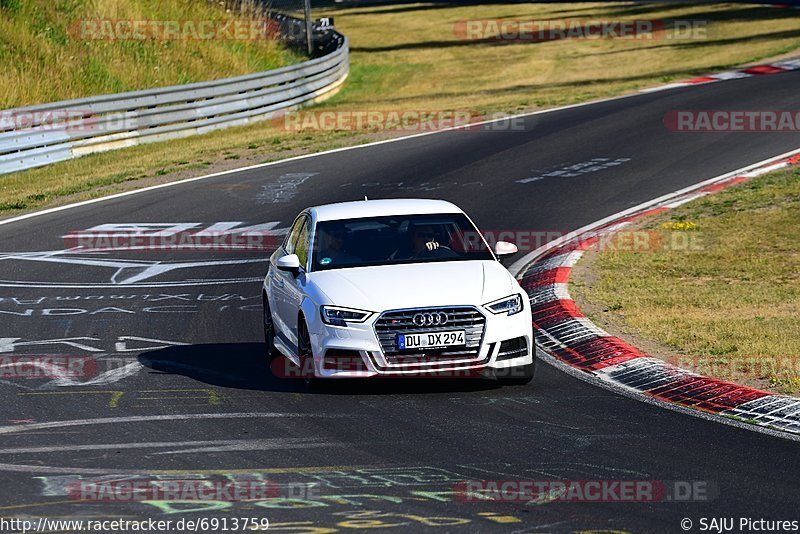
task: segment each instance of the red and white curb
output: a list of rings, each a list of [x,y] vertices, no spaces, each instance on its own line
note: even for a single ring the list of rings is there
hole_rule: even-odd
[[[598,380],[614,389],[702,412],[758,425],[768,429],[800,434],[800,398],[778,395],[697,374],[652,357],[599,328],[583,315],[569,295],[567,284],[572,268],[586,250],[600,239],[645,216],[666,210],[760,174],[800,163],[800,149],[701,183],[611,216],[545,245],[510,267],[529,296],[535,325],[539,334],[539,347],[550,357]]]
[[[720,81],[779,73],[800,69],[800,59],[794,59],[740,69],[721,72],[698,77],[682,81],[645,89],[638,91],[641,93],[647,93],[667,90],[675,88],[706,84]]]

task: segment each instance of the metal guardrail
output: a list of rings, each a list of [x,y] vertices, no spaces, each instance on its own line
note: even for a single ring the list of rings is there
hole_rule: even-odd
[[[0,111],[0,174],[37,167],[78,157],[86,154],[199,134],[276,117],[288,110],[320,101],[332,95],[344,82],[349,72],[349,52],[347,39],[331,28],[315,24],[313,41],[316,58],[298,64],[264,72],[217,80],[131,92],[96,96]],[[277,15],[272,18],[279,23],[281,40],[290,46],[298,46],[299,26],[304,22],[284,15]]]

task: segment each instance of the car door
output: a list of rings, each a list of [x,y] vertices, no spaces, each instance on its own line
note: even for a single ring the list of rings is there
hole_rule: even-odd
[[[306,275],[306,271],[310,249],[311,222],[309,217],[305,217],[294,245],[293,253],[298,256],[300,264],[300,271],[296,275],[286,272],[287,278],[284,287],[286,295],[286,305],[284,318],[288,330],[291,334],[291,340],[297,346],[297,339],[296,337],[298,312],[305,296]]]
[[[278,258],[294,253],[299,235],[306,219],[305,214],[301,214],[295,220],[280,249],[272,256],[269,274],[269,282],[271,309],[274,323],[276,327],[276,333],[284,339],[294,343],[293,330],[291,325],[295,322],[286,323],[291,316],[291,311],[289,303],[289,295],[287,284],[293,283],[293,277],[292,273],[279,270],[275,264]]]

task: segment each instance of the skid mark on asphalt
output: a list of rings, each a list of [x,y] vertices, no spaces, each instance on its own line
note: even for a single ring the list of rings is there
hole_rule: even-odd
[[[91,390],[87,390],[85,391],[65,391],[43,392],[34,392],[18,393],[18,396],[40,396],[63,395],[105,395],[109,396],[108,407],[111,408],[117,408],[119,400],[125,392],[121,391]]]
[[[508,396],[498,397],[486,396],[464,397],[453,397],[448,400],[458,404],[462,404],[476,406],[494,405],[498,404],[528,406],[541,404],[542,400],[532,395],[524,396]]]
[[[427,182],[413,183],[401,181],[390,182],[382,181],[380,182],[365,182],[357,185],[361,188],[372,188],[380,191],[395,192],[399,191],[410,192],[431,192],[445,189],[450,190],[458,188],[483,187],[484,183],[480,181],[466,182]],[[353,182],[340,185],[341,188],[348,187],[353,187]]]

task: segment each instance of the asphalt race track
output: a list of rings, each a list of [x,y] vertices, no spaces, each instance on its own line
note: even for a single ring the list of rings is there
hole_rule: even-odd
[[[672,133],[661,121],[672,110],[797,110],[800,71],[647,94],[524,118],[524,129],[482,128],[436,134],[276,164],[79,207],[0,226],[0,356],[69,356],[82,362],[85,375],[38,378],[3,377],[0,386],[0,517],[92,518],[268,517],[273,531],[326,532],[356,530],[566,532],[588,531],[681,532],[681,518],[722,517],[798,520],[798,443],[662,409],[587,384],[540,362],[531,386],[501,388],[477,381],[406,381],[338,386],[322,392],[308,392],[298,380],[272,378],[265,366],[261,346],[260,283],[269,253],[255,251],[134,251],[65,255],[65,235],[110,223],[195,223],[197,229],[224,222],[285,228],[303,207],[364,197],[440,197],[459,204],[483,230],[569,231],[639,203],[800,146],[797,133]],[[562,502],[516,503],[464,501],[452,491],[459,481],[472,480],[636,480],[701,481],[707,500],[609,503]],[[302,498],[253,502],[78,502],[69,491],[76,480],[189,477],[268,479],[283,488],[309,483],[316,494]],[[555,171],[582,169],[569,177]]]

